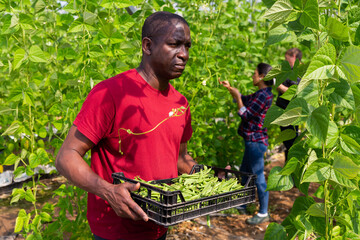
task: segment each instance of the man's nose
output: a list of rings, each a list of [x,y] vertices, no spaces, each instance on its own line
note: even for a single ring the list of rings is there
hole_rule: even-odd
[[[183,60],[183,61],[187,61],[189,58],[189,52],[188,48],[184,45],[180,47],[179,51],[177,56]]]

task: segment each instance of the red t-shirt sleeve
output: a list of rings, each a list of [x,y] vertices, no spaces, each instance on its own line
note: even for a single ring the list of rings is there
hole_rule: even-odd
[[[190,109],[189,107],[186,111],[186,123],[183,134],[181,141],[181,143],[185,143],[190,140],[191,137],[193,132],[191,124],[191,114]]]
[[[82,107],[73,124],[76,125],[79,131],[92,141],[95,145],[108,133],[109,133],[113,122],[115,110],[115,106],[110,92],[107,87],[105,82],[101,82],[94,87],[90,92],[82,106]]]

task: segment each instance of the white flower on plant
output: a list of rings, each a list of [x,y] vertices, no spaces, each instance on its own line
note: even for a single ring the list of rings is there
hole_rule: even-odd
[[[169,117],[173,116],[174,112],[172,111],[169,112]]]
[[[204,86],[206,86],[206,82],[208,81],[204,80],[202,82],[203,87]]]

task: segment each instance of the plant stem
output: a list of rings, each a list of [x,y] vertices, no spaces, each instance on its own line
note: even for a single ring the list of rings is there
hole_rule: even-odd
[[[325,239],[328,239],[328,222],[327,217],[328,219],[327,212],[327,200],[328,196],[327,185],[327,181],[328,181],[327,179],[324,183],[324,205],[325,221]]]

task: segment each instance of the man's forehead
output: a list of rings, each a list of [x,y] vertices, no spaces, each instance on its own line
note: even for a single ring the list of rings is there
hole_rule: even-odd
[[[175,24],[170,24],[165,27],[167,28],[163,27],[159,32],[158,30],[158,36],[161,37],[159,36],[166,38],[173,38],[177,40],[182,40],[186,38],[190,40],[190,31],[189,27],[181,22],[179,22]]]
[[[190,33],[189,29],[187,25],[176,25],[178,26],[174,26],[173,33],[174,36],[177,37],[185,37],[186,33],[187,30]]]

